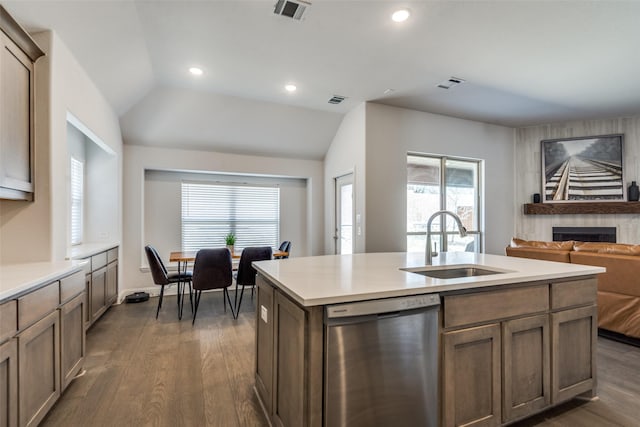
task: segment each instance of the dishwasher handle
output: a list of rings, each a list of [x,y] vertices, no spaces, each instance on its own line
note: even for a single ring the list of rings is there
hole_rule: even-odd
[[[438,306],[440,305],[440,298],[439,294],[424,294],[422,295],[415,295],[406,297],[402,297],[363,301],[359,302],[333,305],[327,306],[325,310],[325,319],[345,318],[359,316],[388,314],[391,315],[397,315],[402,311]]]

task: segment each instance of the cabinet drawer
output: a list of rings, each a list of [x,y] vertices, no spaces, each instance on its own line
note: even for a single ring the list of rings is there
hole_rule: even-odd
[[[91,257],[91,267],[92,271],[98,270],[99,269],[103,267],[107,264],[107,252],[102,252]]]
[[[57,281],[28,294],[22,297],[18,301],[18,329],[21,330],[41,319],[51,312],[55,310],[59,304],[59,282]]]
[[[61,279],[60,284],[60,302],[64,303],[85,290],[85,276],[84,271],[81,271]]]
[[[479,323],[547,311],[549,307],[549,297],[548,284],[517,288],[448,296],[444,296],[444,328],[450,328],[470,324]]]
[[[118,258],[118,247],[108,250],[107,253],[107,262],[110,263],[117,260]]]
[[[17,331],[17,300],[12,300],[0,305],[0,343],[13,336]]]
[[[551,308],[555,309],[583,305],[590,305],[595,304],[597,297],[597,278],[572,281],[551,284]]]

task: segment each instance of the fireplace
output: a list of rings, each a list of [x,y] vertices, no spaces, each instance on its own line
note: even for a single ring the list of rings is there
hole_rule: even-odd
[[[605,242],[616,243],[616,227],[553,227],[552,231],[553,235],[553,241],[565,241],[572,240],[586,242]]]

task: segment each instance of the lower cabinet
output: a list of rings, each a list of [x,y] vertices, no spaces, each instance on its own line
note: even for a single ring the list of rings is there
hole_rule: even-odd
[[[18,426],[18,341],[14,338],[0,345],[0,427]]]
[[[258,275],[256,282],[258,287],[256,338],[256,391],[271,425],[281,427],[323,427],[323,310],[321,306],[303,308],[276,289],[263,276]]]
[[[257,288],[256,343],[256,390],[259,395],[267,413],[271,415],[273,391],[272,389],[273,381],[273,329],[274,320],[273,316],[274,312],[273,308],[274,300],[274,288],[267,284],[259,275],[256,280]]]
[[[90,293],[91,321],[93,322],[99,318],[106,309],[106,277],[107,269],[104,267],[91,273],[91,289]]]
[[[19,426],[35,426],[41,421],[60,395],[60,357],[59,314],[56,310],[23,331],[18,335],[19,359]]]
[[[501,424],[501,330],[499,323],[487,325],[442,334],[443,370],[442,398],[443,402],[443,426],[450,426],[496,426]]]
[[[557,312],[551,315],[552,333],[552,371],[554,375],[552,381],[552,403],[559,403],[586,392],[595,390],[596,384],[596,368],[595,359],[591,356],[596,354],[597,336],[597,306],[590,306]]]
[[[597,283],[594,277],[547,284],[534,283],[526,286],[444,295],[444,329],[442,335],[442,426],[492,426],[511,423],[584,393],[595,394],[596,368],[597,310],[595,306]]]
[[[60,311],[61,375],[61,391],[64,391],[71,381],[81,370],[84,362],[86,345],[85,338],[84,314],[86,310],[86,301],[85,294],[82,293],[60,307]]]
[[[550,383],[551,379],[550,362],[550,338],[549,315],[540,315],[502,322],[503,397],[503,422],[509,422],[537,412],[550,405],[551,401]]]
[[[275,322],[274,327],[274,372],[272,420],[276,426],[301,426],[305,425],[305,328],[305,311],[292,302],[280,292],[275,292],[274,311]]]
[[[117,262],[113,262],[108,264],[106,272],[105,297],[105,303],[108,307],[115,302],[116,302],[118,293],[117,284],[118,265]]]

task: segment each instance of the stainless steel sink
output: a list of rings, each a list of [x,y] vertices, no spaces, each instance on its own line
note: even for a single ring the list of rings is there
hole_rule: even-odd
[[[458,278],[482,276],[499,274],[503,274],[509,272],[504,270],[489,269],[483,266],[465,265],[453,265],[449,266],[431,266],[411,268],[401,268],[401,270],[440,279],[451,279]]]

